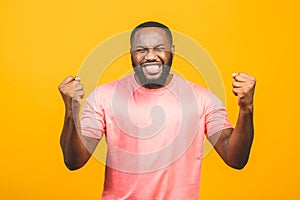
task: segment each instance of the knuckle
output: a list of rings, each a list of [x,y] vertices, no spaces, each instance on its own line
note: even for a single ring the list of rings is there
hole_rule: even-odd
[[[61,93],[65,94],[66,92],[65,88],[61,88],[60,91]]]
[[[252,82],[249,86],[249,90],[250,90],[255,87],[255,82]]]
[[[61,90],[64,86],[63,82],[62,84],[61,82],[58,86],[58,89]]]

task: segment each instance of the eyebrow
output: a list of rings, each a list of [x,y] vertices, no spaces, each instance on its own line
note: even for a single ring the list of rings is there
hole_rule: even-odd
[[[140,45],[135,48],[147,48],[149,47],[145,46]],[[155,46],[152,48],[156,48],[160,46],[166,46],[163,44],[159,44]]]

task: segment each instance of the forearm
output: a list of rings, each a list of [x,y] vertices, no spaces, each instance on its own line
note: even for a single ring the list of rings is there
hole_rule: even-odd
[[[240,108],[240,109],[236,126],[230,137],[228,141],[227,148],[227,160],[230,165],[235,168],[241,169],[245,166],[248,160],[252,143],[254,134],[253,117],[253,106],[250,106],[246,108]]]
[[[81,167],[86,163],[90,156],[83,142],[83,141],[80,128],[80,124],[78,114],[73,115],[72,111],[66,111],[65,116],[64,124],[60,140],[60,142],[64,158],[64,161],[66,165],[70,170],[74,170],[79,168]]]

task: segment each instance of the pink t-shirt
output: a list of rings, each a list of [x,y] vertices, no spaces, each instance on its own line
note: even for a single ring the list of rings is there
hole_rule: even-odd
[[[226,111],[219,99],[205,88],[189,82],[174,74],[171,82],[167,86],[157,89],[148,89],[140,86],[135,80],[133,74],[119,80],[97,87],[87,98],[82,112],[81,123],[82,134],[89,137],[100,139],[105,135],[108,150],[107,155],[104,190],[102,196],[103,200],[127,199],[134,200],[158,200],[198,199],[199,195],[201,166],[203,149],[204,135],[210,136],[223,129],[232,127],[228,120]]]

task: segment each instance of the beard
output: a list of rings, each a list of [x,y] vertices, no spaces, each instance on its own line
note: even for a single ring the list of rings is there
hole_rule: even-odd
[[[161,76],[155,79],[148,79],[145,75],[142,69],[142,67],[138,66],[133,60],[133,58],[131,57],[133,69],[134,69],[135,74],[138,78],[143,87],[150,89],[154,89],[163,87],[165,84],[170,73],[169,73],[170,71],[173,59],[173,54],[170,54],[170,57],[166,63],[164,63],[161,59],[162,63],[162,72]],[[150,63],[152,62],[148,62],[146,63]]]

